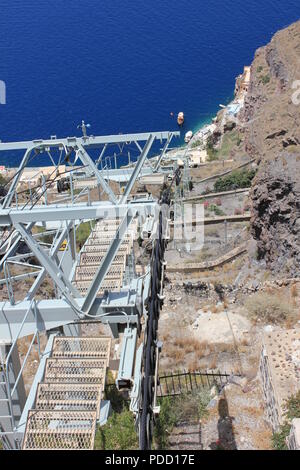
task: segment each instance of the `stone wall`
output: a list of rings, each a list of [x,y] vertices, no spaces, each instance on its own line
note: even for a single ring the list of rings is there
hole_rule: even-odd
[[[299,419],[294,418],[292,422],[292,428],[291,426],[290,434],[287,440],[287,443],[289,450],[300,450],[300,419]]]
[[[276,397],[274,387],[271,376],[267,352],[265,347],[263,345],[262,349],[259,369],[260,371],[260,376],[261,380],[266,412],[266,416],[272,427],[273,431],[277,431],[281,423],[280,415],[280,411]]]
[[[292,396],[296,395],[300,388],[300,329],[296,328],[285,330],[280,330],[275,328],[271,331],[266,332],[263,336],[263,341],[260,364],[260,375],[265,404],[267,418],[276,433],[279,429],[280,425],[284,424],[285,420],[286,404],[287,400]]]

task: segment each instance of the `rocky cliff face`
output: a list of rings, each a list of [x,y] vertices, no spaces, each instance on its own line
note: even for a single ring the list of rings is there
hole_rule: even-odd
[[[300,21],[286,29],[278,32],[267,46],[257,50],[251,69],[251,81],[244,108],[240,117],[244,125],[245,147],[249,156],[257,159],[258,171],[253,184],[252,193],[253,216],[251,222],[252,235],[256,239],[259,257],[265,260],[268,267],[278,272],[285,272],[293,276],[300,275]]]

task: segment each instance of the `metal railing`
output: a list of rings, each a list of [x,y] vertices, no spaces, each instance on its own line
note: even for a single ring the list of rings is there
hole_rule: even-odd
[[[5,359],[1,357],[1,363],[2,375],[5,381],[0,383],[5,387],[7,397],[2,400],[8,402],[9,414],[0,416],[0,421],[4,419],[10,419],[12,431],[6,431],[0,430],[0,439],[6,448],[8,444],[7,436],[15,434],[16,424],[14,413],[13,397],[16,391],[20,381],[30,353],[35,342],[37,342],[39,359],[41,358],[41,354],[39,333],[37,323],[37,312],[35,299],[32,299],[16,336]],[[9,374],[10,370],[10,363],[12,358],[12,354],[15,348],[17,348],[17,343],[27,318],[30,313],[33,313],[36,323],[36,328],[20,369],[17,376],[14,381],[13,386],[11,383],[11,379]]]
[[[234,374],[216,372],[186,371],[158,376],[157,398],[160,398],[179,395],[192,392],[204,388],[216,386],[220,390],[227,384],[229,379]],[[110,384],[106,384],[105,391],[109,393],[112,389],[118,391],[114,382]],[[126,400],[130,401],[130,398],[125,397],[122,390],[122,395]]]
[[[174,373],[159,376],[158,393],[158,397],[174,396],[186,393],[189,393],[202,388],[213,387],[214,385],[219,388],[222,388],[228,381],[230,374],[217,372],[183,371],[185,372]]]

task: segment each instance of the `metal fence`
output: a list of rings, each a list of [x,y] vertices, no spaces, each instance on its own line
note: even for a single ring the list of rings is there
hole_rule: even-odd
[[[157,397],[175,396],[195,391],[204,388],[216,386],[220,390],[223,386],[227,384],[229,378],[232,374],[216,372],[186,371],[173,373],[160,376],[157,389]],[[111,384],[107,384],[105,388],[107,392],[112,389],[117,390],[115,383]]]
[[[175,373],[159,376],[158,397],[162,397],[179,395],[185,393],[189,393],[202,388],[211,387],[215,385],[218,389],[225,385],[228,381],[230,374],[217,372],[184,371],[184,372]]]

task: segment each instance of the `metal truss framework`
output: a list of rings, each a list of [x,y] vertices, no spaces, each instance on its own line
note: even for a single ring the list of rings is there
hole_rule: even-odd
[[[136,355],[137,334],[140,330],[140,318],[145,312],[150,282],[150,271],[143,277],[134,277],[118,292],[108,292],[102,297],[96,296],[123,241],[132,220],[138,216],[140,227],[145,223],[149,225],[149,216],[155,218],[159,212],[159,205],[151,198],[136,198],[128,202],[133,187],[146,163],[150,162],[147,158],[155,140],[165,143],[156,163],[150,166],[150,172],[158,172],[162,160],[173,137],[178,136],[180,132],[155,132],[150,133],[110,136],[88,136],[6,143],[0,143],[0,151],[25,150],[24,156],[0,208],[0,226],[4,229],[11,228],[10,235],[4,241],[5,252],[0,261],[0,271],[9,272],[8,266],[14,259],[20,242],[24,241],[41,266],[39,270],[28,275],[36,277],[24,299],[16,303],[13,293],[12,284],[18,276],[8,276],[5,280],[9,294],[9,301],[0,302],[0,350],[2,358],[2,374],[5,380],[0,382],[0,435],[6,448],[20,448],[18,440],[24,431],[24,421],[20,429],[20,414],[31,409],[34,401],[34,392],[30,393],[25,406],[22,388],[22,373],[25,364],[20,365],[15,353],[17,340],[25,336],[34,335],[25,359],[27,359],[31,349],[40,332],[72,331],[74,335],[79,333],[78,325],[83,321],[99,321],[110,325],[114,337],[118,337],[121,324],[126,326],[117,381],[118,385],[140,382],[139,374],[142,357],[141,351]],[[76,228],[82,221],[99,220],[107,218],[121,219],[121,223],[115,232],[115,236],[100,263],[85,297],[82,297],[71,281],[80,255],[76,254]],[[125,146],[133,141],[141,152],[122,195],[115,195],[99,167],[109,145]],[[42,153],[47,153],[54,167],[55,178],[43,182],[42,188],[37,191],[37,197],[23,205],[19,203],[17,189],[23,172],[30,159]],[[96,202],[78,202],[79,196],[74,197],[72,179],[76,178],[75,164],[81,163],[87,177],[95,177],[99,186],[109,200]],[[48,203],[47,190],[57,179],[57,170],[62,161],[70,163],[71,203]],[[48,274],[55,287],[57,298],[49,300],[35,300],[36,293]],[[46,227],[55,224],[55,235],[50,246],[44,246],[32,231],[37,224]],[[94,162],[87,150],[101,148],[100,157]],[[57,150],[61,153],[57,162],[51,154],[52,150]],[[20,409],[15,411],[12,401],[20,403]],[[63,252],[59,251],[65,239],[68,243]],[[136,387],[133,387],[132,399],[136,401]],[[139,142],[145,142],[144,148]]]

